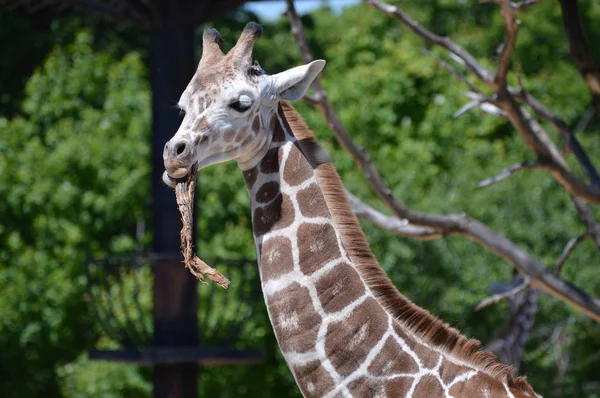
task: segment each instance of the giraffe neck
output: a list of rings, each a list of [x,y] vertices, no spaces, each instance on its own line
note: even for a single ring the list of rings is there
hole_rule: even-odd
[[[311,140],[294,134],[286,118],[286,113],[280,107],[268,124],[273,138],[268,151],[256,166],[243,172],[251,200],[253,227],[263,291],[270,319],[283,355],[303,394],[310,397],[365,396],[401,396],[424,397],[450,396],[520,397],[507,382],[499,380],[419,338],[391,313],[367,282],[369,275],[356,264],[357,252],[352,256],[344,245],[344,226],[335,216],[332,202],[323,188],[324,181],[319,169],[324,166],[332,168],[325,153]],[[342,189],[337,200],[346,203]],[[358,228],[356,220],[352,217],[348,223]],[[368,258],[371,253],[357,253]]]

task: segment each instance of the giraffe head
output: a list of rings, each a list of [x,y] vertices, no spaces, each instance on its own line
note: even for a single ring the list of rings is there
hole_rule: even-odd
[[[311,83],[324,66],[325,61],[317,60],[305,65],[293,68],[272,76],[268,75],[256,64],[252,64],[252,50],[254,43],[262,34],[261,26],[251,21],[245,27],[235,46],[225,55],[218,45],[223,41],[216,29],[205,29],[203,36],[203,52],[197,71],[181,96],[178,104],[185,115],[177,132],[164,148],[163,157],[166,170],[163,176],[164,182],[171,186],[175,185],[175,180],[186,176],[194,165],[199,169],[229,160],[236,160],[243,170],[251,168],[259,161],[270,146],[272,132],[268,125],[280,100],[296,100],[302,97]]]

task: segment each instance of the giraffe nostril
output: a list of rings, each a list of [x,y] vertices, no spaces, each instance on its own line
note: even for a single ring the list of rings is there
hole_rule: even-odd
[[[177,156],[179,156],[183,154],[185,152],[186,148],[186,144],[185,143],[181,143],[176,146],[176,152]]]

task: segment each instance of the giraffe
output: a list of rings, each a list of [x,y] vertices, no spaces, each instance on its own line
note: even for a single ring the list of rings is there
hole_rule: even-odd
[[[252,46],[263,32],[259,24],[248,23],[232,49],[225,54],[220,50],[221,37],[215,29],[204,30],[203,53],[197,70],[178,103],[185,115],[178,131],[164,147],[164,182],[171,186],[187,175],[194,164],[200,168],[235,159],[242,172],[251,202],[253,230],[263,294],[279,347],[303,395],[307,397],[447,397],[518,398],[538,396],[523,377],[514,377],[511,368],[499,362],[493,354],[481,350],[478,342],[467,338],[413,303],[397,291],[372,254],[345,195],[344,188],[328,156],[318,145],[313,134],[289,103],[302,97],[326,62],[319,60],[269,76],[252,59]]]

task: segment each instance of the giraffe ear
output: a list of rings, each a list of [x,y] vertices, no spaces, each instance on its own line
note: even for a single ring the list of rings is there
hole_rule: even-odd
[[[279,100],[288,100],[292,101],[300,99],[306,92],[311,83],[324,67],[326,62],[323,60],[316,60],[306,65],[296,67],[272,76],[273,80],[273,85],[276,91],[277,96]]]

